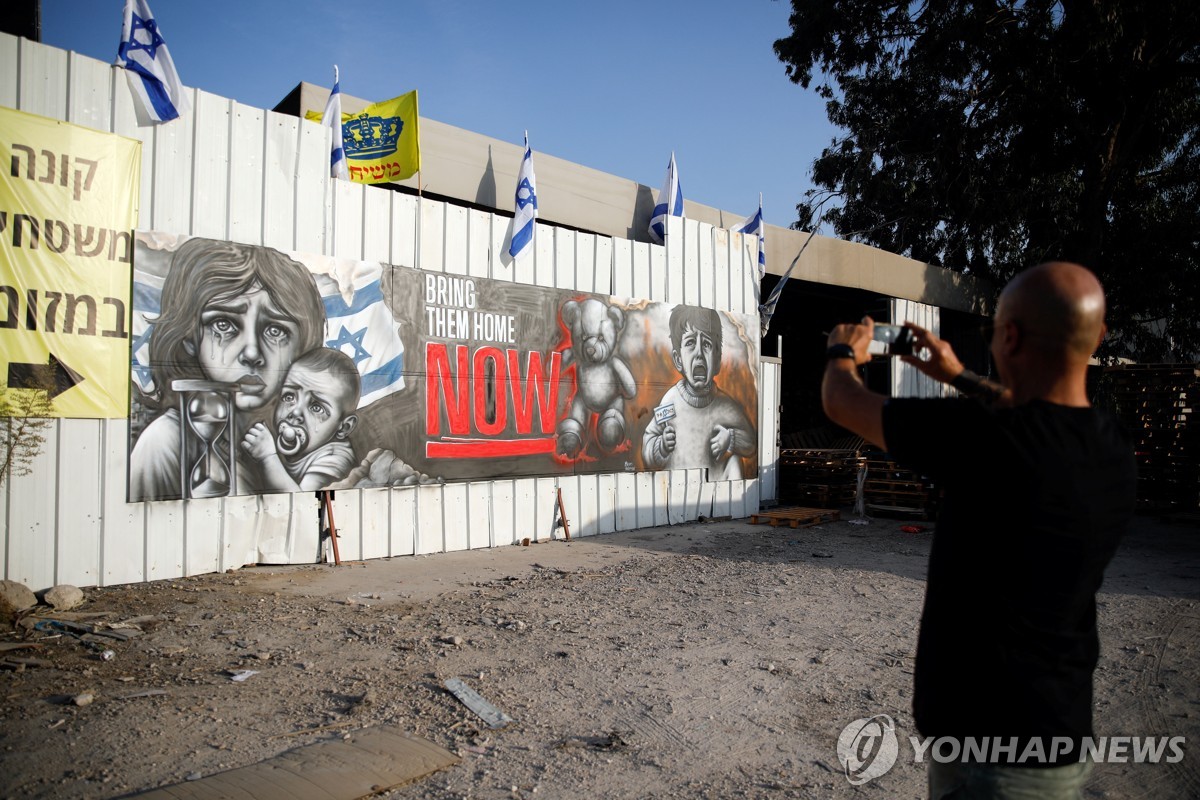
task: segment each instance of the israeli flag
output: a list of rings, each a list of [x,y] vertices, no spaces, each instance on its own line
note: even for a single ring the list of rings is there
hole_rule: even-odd
[[[731,231],[748,235],[756,235],[758,240],[758,272],[760,282],[765,275],[766,267],[764,227],[761,194],[758,210],[741,224],[733,227]]]
[[[672,152],[668,167],[664,186],[659,196],[658,203],[654,208],[649,227],[649,236],[655,243],[664,244],[666,236],[666,217],[671,216],[683,217],[683,208],[684,200],[677,171],[674,153]]]
[[[508,253],[514,259],[518,258],[533,242],[538,214],[538,206],[535,177],[532,161],[532,153],[528,141],[528,134],[526,130],[525,135],[525,150],[519,173],[515,196],[515,214],[512,225],[512,238]]]
[[[339,72],[335,64],[335,80],[322,116],[322,124],[330,128],[332,134],[331,157],[331,177],[349,181],[347,161],[343,143],[343,135]]]
[[[380,269],[373,269],[355,276],[353,291],[346,296],[334,282],[318,277],[327,323],[327,346],[341,351],[353,360],[361,377],[360,409],[404,387],[404,348],[398,332],[398,325],[384,301]]]
[[[779,281],[768,296],[768,297],[759,307],[761,334],[765,338],[771,321],[775,312],[778,301],[784,286],[787,282],[790,276],[790,270],[789,273],[784,275]]]
[[[761,335],[765,337],[783,289],[804,252],[812,241],[819,223],[819,218],[817,223],[809,233],[804,242],[789,266],[763,303],[759,305],[760,325]]]
[[[124,68],[131,88],[146,117],[156,122],[167,122],[190,110],[190,101],[177,73],[158,24],[145,0],[125,0],[123,28],[116,65]]]

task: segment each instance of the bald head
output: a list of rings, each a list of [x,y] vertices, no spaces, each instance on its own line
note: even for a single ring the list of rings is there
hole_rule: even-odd
[[[1016,276],[1002,291],[997,311],[997,321],[1017,321],[1026,332],[1030,345],[1042,351],[1072,360],[1087,360],[1095,351],[1104,333],[1105,300],[1102,286],[1094,274],[1080,265],[1068,262],[1047,262],[1032,268]]]

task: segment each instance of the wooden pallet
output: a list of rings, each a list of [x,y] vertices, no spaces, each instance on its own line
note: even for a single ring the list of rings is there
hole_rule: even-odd
[[[798,507],[792,507],[754,514],[750,516],[750,524],[761,524],[766,523],[772,526],[787,524],[790,528],[808,527],[828,522],[840,520],[840,511],[836,510]]]
[[[866,490],[877,490],[885,492],[893,491],[896,492],[925,492],[927,488],[926,483],[921,481],[882,479],[869,478],[863,483]]]
[[[931,516],[927,508],[923,506],[917,507],[903,506],[866,502],[865,505],[866,510],[884,516],[895,517],[916,518],[925,520],[930,519]]]

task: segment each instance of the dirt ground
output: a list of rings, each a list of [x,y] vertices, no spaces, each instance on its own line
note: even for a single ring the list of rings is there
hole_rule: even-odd
[[[800,530],[725,520],[491,550],[328,566],[258,567],[196,578],[90,590],[80,612],[90,624],[131,622],[143,633],[125,641],[19,629],[0,635],[0,646],[36,642],[38,649],[9,650],[0,656],[39,659],[44,665],[0,672],[0,796],[11,798],[113,798],[250,764],[311,742],[354,736],[361,729],[388,723],[458,753],[460,763],[384,795],[389,798],[924,797],[925,778],[908,745],[913,654],[931,533],[901,532],[902,521],[874,517],[864,526],[843,520]],[[1086,797],[1190,799],[1200,795],[1200,528],[1140,518],[1109,569],[1100,600],[1102,656],[1095,680],[1098,735],[1186,735],[1185,758],[1174,764],[1098,764]],[[901,741],[899,762],[888,774],[856,788],[844,777],[835,749],[838,734],[850,721],[876,714],[892,716]],[[450,677],[460,678],[515,721],[494,731],[442,687]],[[232,680],[238,670],[254,670],[244,681]]]

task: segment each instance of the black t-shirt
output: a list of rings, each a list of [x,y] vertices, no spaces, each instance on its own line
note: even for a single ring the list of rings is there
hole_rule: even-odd
[[[923,736],[1017,737],[1024,741],[1039,736],[1049,753],[1052,736],[1078,738],[1092,735],[1092,675],[1099,653],[1094,594],[1134,510],[1136,477],[1132,446],[1116,422],[1104,412],[1035,401],[1011,409],[991,410],[972,400],[892,399],[884,406],[884,437],[891,456],[946,488],[933,540],[915,667],[914,718]]]

